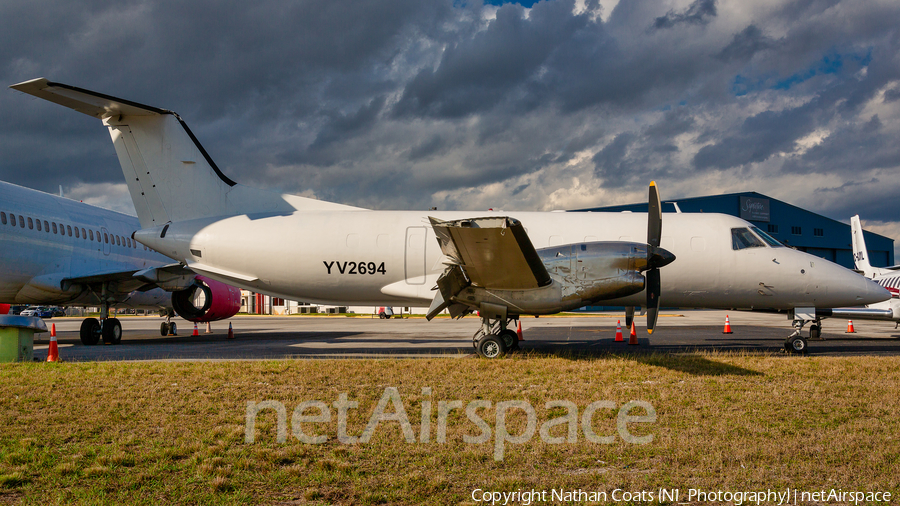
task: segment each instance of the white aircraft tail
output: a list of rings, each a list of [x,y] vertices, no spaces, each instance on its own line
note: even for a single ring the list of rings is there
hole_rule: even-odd
[[[856,269],[863,272],[866,277],[872,278],[878,275],[884,274],[884,269],[872,267],[869,262],[866,244],[864,239],[862,226],[858,214],[851,218],[851,228],[853,255]]]
[[[170,222],[209,217],[265,212],[288,213],[298,210],[355,209],[349,206],[250,188],[237,184],[222,173],[182,119],[174,112],[140,104],[40,78],[11,86],[15,89],[98,118],[108,128],[142,227],[147,228]]]

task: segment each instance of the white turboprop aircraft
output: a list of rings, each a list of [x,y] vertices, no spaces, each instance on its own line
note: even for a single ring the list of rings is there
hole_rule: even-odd
[[[233,316],[240,309],[240,290],[216,281],[199,276],[132,239],[131,234],[140,227],[137,218],[0,181],[0,302],[7,304],[63,304],[73,306],[99,306],[103,310],[101,319],[87,318],[82,323],[79,336],[85,345],[95,345],[102,336],[104,343],[119,344],[122,336],[122,328],[118,318],[108,318],[110,307],[174,310],[186,320],[198,322],[212,321]],[[161,326],[162,335],[174,334],[175,325],[169,318]]]
[[[655,326],[659,300],[676,307],[794,310],[796,331],[784,344],[789,351],[805,352],[807,343],[799,331],[806,322],[815,321],[815,307],[835,307],[873,303],[890,297],[885,289],[859,275],[823,259],[785,247],[744,220],[721,214],[668,214],[663,236],[658,192],[651,183],[650,213],[592,213],[375,211],[240,186],[223,174],[177,113],[42,79],[16,84],[12,88],[98,118],[108,128],[142,227],[133,238],[204,276],[247,289],[291,299],[341,304],[430,306],[429,319],[446,308],[454,318],[478,310],[483,321],[473,344],[482,356],[499,356],[516,343],[513,331],[506,326],[521,314],[549,314],[599,303],[630,307],[630,318],[636,305],[647,307],[649,333]]]

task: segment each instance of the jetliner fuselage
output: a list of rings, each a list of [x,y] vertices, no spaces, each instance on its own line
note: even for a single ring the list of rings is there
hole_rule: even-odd
[[[140,228],[137,218],[4,182],[0,183],[0,303],[21,304],[67,304],[100,305],[99,296],[83,289],[82,285],[66,284],[66,280],[139,270],[171,263],[168,259],[131,239],[131,233]],[[168,296],[163,290],[156,289],[132,294],[121,306],[159,308],[168,305]]]

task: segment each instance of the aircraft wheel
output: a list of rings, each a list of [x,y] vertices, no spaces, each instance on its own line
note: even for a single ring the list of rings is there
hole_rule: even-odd
[[[518,334],[514,331],[510,329],[507,329],[500,333],[500,337],[503,339],[505,347],[509,351],[517,350],[519,348],[518,343]]]
[[[101,332],[101,327],[99,321],[95,318],[86,318],[82,323],[80,329],[80,338],[82,343],[87,346],[97,345]]]
[[[175,322],[171,322],[169,325],[169,334],[172,335],[177,335],[177,326]]]
[[[811,325],[809,331],[810,334],[809,337],[810,340],[815,340],[820,339],[821,335],[821,327],[818,325]]]
[[[166,322],[162,322],[160,328],[161,337],[162,336],[167,336],[169,331],[169,324]]]
[[[785,344],[785,346],[788,352],[794,354],[805,354],[808,349],[808,344],[806,339],[800,336],[796,336],[789,339]]]
[[[503,356],[506,352],[506,347],[503,341],[499,336],[493,335],[487,335],[478,342],[477,350],[479,355],[484,358],[494,359]]]
[[[102,336],[105,344],[118,344],[121,342],[122,332],[121,324],[117,318],[108,318],[102,326]]]

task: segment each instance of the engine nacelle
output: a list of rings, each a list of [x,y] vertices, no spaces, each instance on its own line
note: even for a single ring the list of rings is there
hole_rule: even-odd
[[[209,322],[233,317],[241,309],[241,290],[232,286],[201,276],[196,276],[193,285],[186,289],[172,293],[172,307],[178,315],[186,320],[194,322]]]

